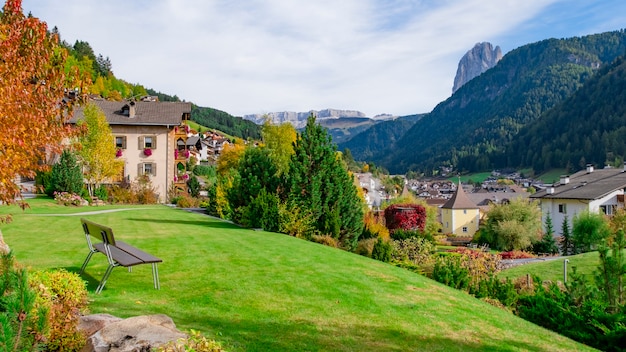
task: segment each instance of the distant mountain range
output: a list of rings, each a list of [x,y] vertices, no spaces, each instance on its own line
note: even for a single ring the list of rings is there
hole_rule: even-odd
[[[293,112],[289,111],[277,112],[272,112],[261,114],[248,114],[243,116],[244,119],[252,121],[257,124],[263,124],[268,117],[274,123],[278,123],[278,124],[287,122],[292,124],[297,129],[304,128],[308,117],[312,114],[316,116],[318,121],[323,121],[327,119],[354,118],[363,118],[377,120],[391,119],[396,116],[390,115],[378,115],[372,118],[367,117],[365,114],[359,111],[351,110],[332,109],[317,110],[312,110],[305,112]]]

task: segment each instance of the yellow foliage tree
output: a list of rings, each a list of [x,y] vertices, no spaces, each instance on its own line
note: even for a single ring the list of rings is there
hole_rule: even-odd
[[[270,152],[270,156],[276,165],[278,177],[288,172],[290,159],[294,153],[294,149],[293,145],[297,137],[297,133],[294,127],[289,123],[285,123],[278,125],[272,124],[269,118],[266,118],[265,122],[262,128],[262,137],[266,147]]]
[[[123,161],[116,159],[116,149],[113,135],[111,129],[106,120],[104,113],[94,104],[89,104],[83,109],[84,120],[79,120],[78,125],[86,125],[86,133],[78,139],[83,148],[79,152],[85,168],[85,178],[87,182],[89,193],[92,197],[95,189],[104,182],[120,175],[124,166]]]
[[[0,16],[0,112],[0,192],[0,202],[6,204],[15,203],[21,196],[21,191],[15,182],[17,175],[33,177],[37,171],[46,170],[49,166],[42,162],[52,153],[60,152],[63,140],[73,134],[71,127],[65,123],[69,117],[71,106],[62,103],[68,83],[73,81],[72,77],[65,74],[64,69],[67,52],[58,45],[58,37],[47,32],[47,25],[36,18],[24,16],[20,0],[8,0]]]

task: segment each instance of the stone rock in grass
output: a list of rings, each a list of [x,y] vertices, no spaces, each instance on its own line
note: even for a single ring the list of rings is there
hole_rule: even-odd
[[[105,323],[103,327],[92,335],[88,337],[87,344],[82,351],[104,352],[149,351],[164,344],[188,336],[177,329],[172,319],[165,315],[150,315],[148,316],[141,316]]]
[[[93,315],[82,316],[79,318],[78,329],[80,331],[87,337],[91,336],[103,328],[107,325],[114,322],[118,322],[124,319],[108,314],[91,314]]]

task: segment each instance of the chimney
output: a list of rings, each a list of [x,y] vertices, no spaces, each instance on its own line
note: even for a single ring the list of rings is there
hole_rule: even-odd
[[[136,114],[136,112],[135,105],[136,105],[135,101],[131,101],[129,104],[129,118],[134,118]]]
[[[594,170],[594,168],[592,164],[587,164],[586,167],[587,174],[592,173]]]
[[[548,187],[546,190],[546,194],[554,194],[554,187]]]
[[[626,162],[624,162],[623,171],[626,172]]]
[[[565,185],[569,183],[570,180],[568,175],[561,175],[560,178],[560,183],[561,185]]]

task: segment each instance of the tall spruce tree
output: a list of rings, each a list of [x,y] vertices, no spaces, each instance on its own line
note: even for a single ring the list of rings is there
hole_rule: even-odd
[[[548,213],[546,217],[545,225],[545,230],[541,240],[533,245],[533,252],[540,254],[554,254],[558,253],[559,249],[556,243],[554,236],[554,232],[552,220],[550,213]]]
[[[573,251],[573,246],[570,228],[568,218],[569,217],[565,216],[562,223],[561,231],[562,235],[560,245],[561,254],[566,256],[574,254]]]
[[[353,249],[363,228],[363,203],[359,196],[351,174],[347,171],[338,154],[335,146],[326,130],[317,123],[315,115],[310,115],[304,131],[298,135],[294,147],[294,153],[291,158],[288,182],[290,189],[288,199],[301,209],[311,214],[314,221],[315,230],[321,235],[329,235],[341,241],[342,245],[349,249]]]

